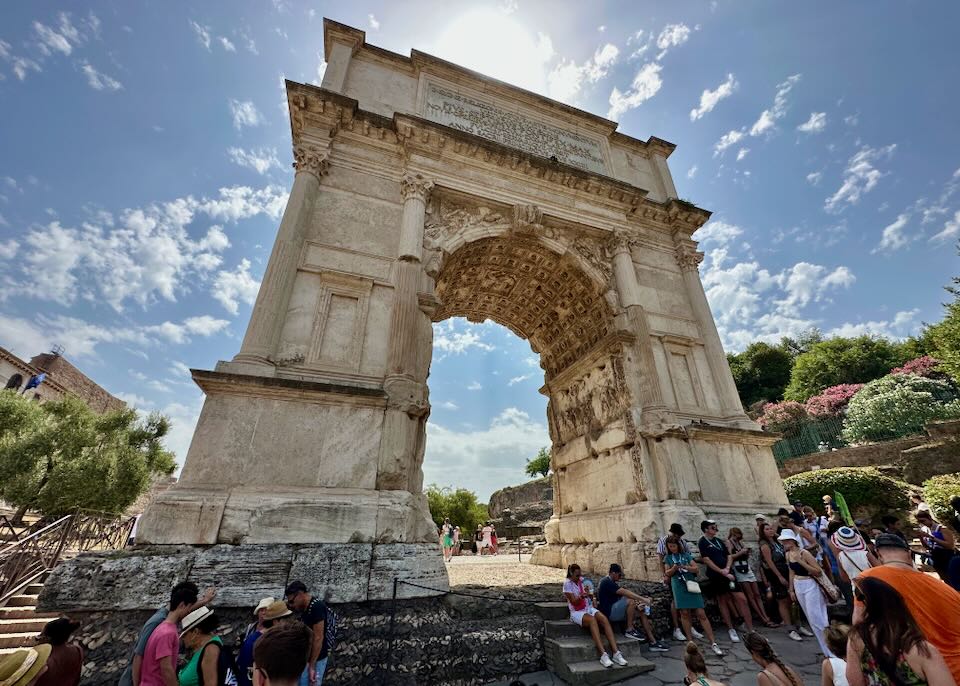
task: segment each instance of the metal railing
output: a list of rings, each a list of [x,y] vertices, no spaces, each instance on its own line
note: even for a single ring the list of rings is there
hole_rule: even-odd
[[[53,568],[67,556],[87,551],[121,549],[127,544],[134,525],[135,519],[110,514],[78,510],[38,529],[14,542],[0,549],[0,607],[4,604],[9,598]]]

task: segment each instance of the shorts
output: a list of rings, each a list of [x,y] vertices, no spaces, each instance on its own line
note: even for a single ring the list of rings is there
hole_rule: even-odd
[[[608,619],[611,621],[621,621],[625,620],[628,601],[626,598],[619,598],[611,607],[609,612]]]
[[[570,616],[570,620],[578,626],[583,626],[582,622],[585,615],[593,616],[599,612],[595,607],[589,606],[583,610],[576,611],[571,610]]]
[[[708,574],[709,587],[708,592],[711,597],[717,598],[740,590],[738,587],[730,588],[730,580],[724,576]]]
[[[780,583],[779,579],[771,572],[766,574],[769,588],[775,600],[782,600],[788,598],[788,590],[786,586]]]
[[[755,583],[757,579],[753,571],[748,568],[747,572],[742,573],[734,569],[733,572],[737,583]]]

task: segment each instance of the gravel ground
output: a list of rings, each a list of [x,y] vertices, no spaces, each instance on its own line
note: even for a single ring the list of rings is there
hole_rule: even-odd
[[[524,586],[551,583],[562,584],[565,577],[565,571],[557,568],[529,564],[530,555],[522,555],[520,562],[515,555],[479,556],[455,556],[447,566],[451,587],[460,586]]]

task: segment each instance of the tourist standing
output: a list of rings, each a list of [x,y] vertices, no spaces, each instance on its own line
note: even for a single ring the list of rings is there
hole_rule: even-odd
[[[265,609],[277,601],[272,597],[265,597],[259,601],[253,612],[256,621],[248,624],[244,634],[244,640],[257,630],[261,630],[262,617]]]
[[[830,625],[825,631],[825,640],[828,646],[835,656],[843,657],[825,657],[821,664],[821,686],[848,686],[846,675],[846,664],[845,659],[847,654],[850,626],[832,621]]]
[[[948,666],[936,646],[927,640],[900,595],[893,587],[878,578],[862,577],[856,581],[856,597],[859,607],[848,643],[846,674],[850,686],[859,686],[876,684],[956,686]]]
[[[612,622],[626,621],[625,636],[641,639],[642,635],[635,629],[635,621],[639,612],[639,617],[649,644],[649,650],[655,652],[665,652],[669,650],[668,646],[656,638],[649,615],[652,599],[635,593],[618,585],[623,576],[622,567],[615,563],[610,565],[608,575],[601,580],[597,588],[597,609]]]
[[[960,591],[960,554],[955,554],[951,560],[948,567],[948,584],[955,590]],[[950,502],[953,512],[950,522],[950,525],[956,533],[960,533],[960,496],[954,496]]]
[[[771,524],[766,524],[761,528],[759,542],[761,557],[761,570],[766,582],[768,599],[776,600],[782,625],[790,626],[792,603],[790,598],[789,567],[786,558],[786,551],[777,539],[775,530]],[[801,634],[810,637],[814,637],[812,633],[800,624],[796,623],[788,634],[789,638],[795,641],[803,641]]]
[[[300,686],[321,686],[328,657],[328,650],[325,632],[327,616],[327,606],[322,600],[311,595],[302,581],[293,581],[286,587],[285,596],[287,606],[298,613],[303,624],[312,631],[313,637],[307,667],[301,678]]]
[[[148,638],[140,667],[138,686],[178,686],[176,666],[180,648],[179,631],[179,622],[191,613],[197,594],[197,585],[186,583],[176,587],[170,603],[170,608],[164,620],[152,630]],[[177,589],[181,589],[181,593],[177,595]]]
[[[684,537],[686,533],[681,524],[675,522],[670,525],[668,532],[658,539],[657,552],[663,569],[664,559],[667,554],[666,542],[670,536],[674,536],[678,539],[682,552],[687,552],[692,547]],[[671,597],[670,613],[673,632],[673,639],[677,641],[688,641],[687,637],[681,629],[675,602]],[[691,625],[690,631],[696,639],[701,640],[705,637]],[[671,584],[670,579],[664,576],[664,585],[670,588]]]
[[[725,686],[722,682],[716,681],[709,678],[708,669],[703,655],[700,651],[698,646],[694,642],[690,641],[686,645],[684,656],[684,662],[686,669],[686,676],[683,684],[703,686]]]
[[[827,532],[829,525],[829,520],[824,516],[818,516],[815,512],[812,507],[806,506],[802,509],[804,517],[803,528],[810,533],[816,543],[816,553],[809,545],[808,548],[820,563],[827,577],[832,579],[832,572],[830,560],[831,553],[827,544]]]
[[[47,670],[37,680],[34,686],[78,686],[80,682],[84,656],[84,651],[76,642],[70,642],[71,635],[79,628],[80,624],[64,617],[47,622],[39,637],[39,642],[50,644],[51,650],[47,663]]]
[[[492,554],[492,540],[493,528],[488,520],[482,530],[482,535],[481,548],[487,551],[487,554]]]
[[[445,562],[449,562],[452,556],[453,540],[453,527],[450,522],[449,518],[445,518],[440,530],[441,543]]]
[[[802,549],[799,537],[792,531],[784,530],[778,538],[784,548],[789,569],[789,591],[791,599],[799,603],[807,619],[824,655],[829,657],[834,656],[826,644],[823,633],[829,623],[825,598],[820,586],[814,578],[823,575],[823,570],[809,551]]]
[[[237,683],[237,670],[228,648],[223,645],[223,641],[216,633],[220,621],[213,610],[208,607],[201,607],[186,616],[183,620],[183,630],[180,637],[184,645],[191,654],[187,662],[178,674],[179,686],[231,686]]]
[[[802,526],[804,520],[803,511],[804,504],[799,501],[794,501],[792,509],[789,511],[788,515],[792,522],[797,526]]]
[[[950,669],[954,679],[960,681],[960,593],[932,577],[917,570],[912,563],[910,547],[895,535],[885,534],[878,537],[876,543],[880,565],[865,571],[859,576],[858,583],[867,578],[881,579],[897,591],[925,637],[939,650]],[[862,610],[862,604],[858,601],[854,606],[854,624]]]
[[[459,526],[455,526],[453,533],[453,550],[452,554],[455,556],[460,556],[460,542],[461,530]]]
[[[732,570],[738,586],[745,596],[750,608],[765,626],[769,627],[773,625],[765,611],[758,587],[757,578],[750,565],[751,549],[743,544],[743,531],[737,527],[731,527],[726,543],[732,564]]]
[[[916,519],[920,526],[920,538],[923,544],[928,551],[932,565],[937,573],[945,583],[949,577],[948,571],[950,563],[956,551],[956,540],[953,532],[935,520],[930,512],[921,510],[916,513]]]
[[[930,510],[929,505],[923,501],[922,495],[918,492],[913,492],[910,496],[911,503],[915,514],[921,512],[929,512]]]
[[[884,528],[884,533],[900,536],[904,541],[907,541],[906,536],[901,529],[901,525],[899,517],[891,514],[881,516],[881,522]]]
[[[237,663],[238,669],[237,680],[239,686],[252,686],[253,649],[256,642],[265,630],[264,619],[269,608],[278,602],[272,597],[266,597],[259,602],[254,612],[257,621],[248,630],[237,656]],[[281,602],[282,607],[288,615],[293,613]]]
[[[612,627],[606,616],[598,610],[587,603],[586,594],[582,581],[582,575],[580,565],[573,564],[568,567],[565,581],[563,585],[563,592],[568,604],[571,622],[589,630],[594,643],[599,655],[599,660],[602,666],[609,668],[615,663],[622,666],[628,663],[618,648]],[[601,636],[601,630],[605,635],[613,653],[612,658],[604,648]]]
[[[700,525],[703,536],[699,539],[698,546],[702,558],[707,567],[707,577],[710,583],[710,592],[717,601],[721,616],[728,629],[730,640],[735,643],[741,641],[732,621],[738,611],[745,623],[748,631],[753,631],[752,618],[746,598],[736,585],[735,577],[731,570],[732,563],[725,544],[717,537],[718,527],[715,521],[703,520]]]
[[[475,552],[477,556],[481,555],[482,547],[483,536],[482,525],[478,524],[476,530],[474,534],[474,542]]]
[[[840,518],[840,514],[836,506],[831,495],[825,495],[822,497],[822,501],[824,508],[826,517],[832,521]]]
[[[304,625],[297,623],[274,628],[264,634],[254,647],[254,664],[253,683],[257,686],[298,686],[301,674],[306,670],[307,659],[312,643],[312,634]]]
[[[762,670],[757,677],[758,686],[803,686],[803,682],[799,675],[791,667],[787,666],[777,654],[766,638],[755,632],[750,632],[745,638],[745,646],[753,660]]]
[[[666,578],[670,580],[673,598],[683,626],[684,633],[688,636],[693,633],[691,613],[695,612],[715,654],[722,657],[723,653],[716,641],[712,627],[704,609],[704,601],[702,592],[696,592],[697,588],[690,589],[687,585],[691,582],[697,586],[696,582],[698,567],[688,549],[682,545],[680,537],[670,536],[666,542],[667,553],[664,559],[664,571]]]
[[[195,583],[189,582],[181,582],[172,588],[168,607],[158,609],[147,621],[142,628],[137,640],[130,662],[120,678],[117,686],[140,686],[144,683],[142,679],[143,663],[149,640],[154,632],[169,616],[175,610],[179,611],[182,618],[197,608],[210,602],[216,597],[216,590],[209,587],[198,601],[198,589]],[[164,684],[155,675],[153,684]],[[175,680],[175,669],[173,675]]]
[[[857,531],[849,527],[841,527],[831,536],[830,541],[837,557],[840,569],[840,577],[841,583],[852,584],[860,574],[879,562],[868,550],[865,542]]]
[[[496,530],[494,525],[491,524],[491,534],[490,538],[491,544],[491,550],[493,555],[498,555],[499,541]]]

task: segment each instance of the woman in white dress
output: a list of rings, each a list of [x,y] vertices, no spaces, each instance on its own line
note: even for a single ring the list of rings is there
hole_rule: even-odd
[[[600,663],[606,668],[612,667],[614,663],[623,666],[627,663],[617,645],[613,629],[607,617],[588,602],[586,589],[584,588],[581,569],[578,565],[573,564],[568,567],[566,578],[563,587],[563,593],[567,601],[570,612],[570,620],[577,625],[589,630],[597,650],[600,655]],[[613,654],[612,658],[604,648],[601,636],[601,629],[606,637]]]

